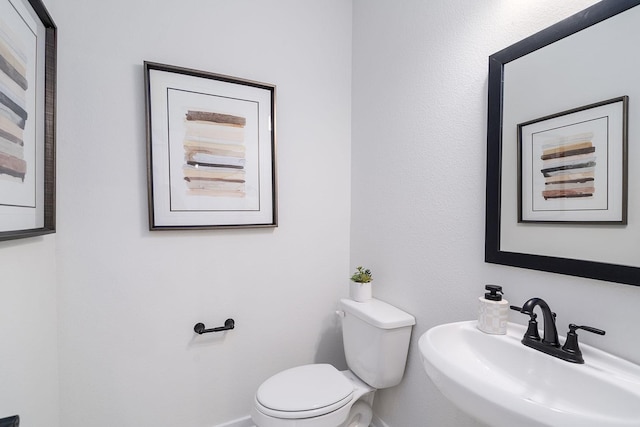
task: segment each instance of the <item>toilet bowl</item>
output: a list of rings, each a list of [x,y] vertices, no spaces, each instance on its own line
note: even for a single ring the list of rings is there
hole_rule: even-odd
[[[314,364],[300,366],[283,371],[271,377],[261,385],[256,394],[252,416],[255,423],[261,427],[368,427],[372,417],[371,406],[375,389],[365,383],[349,370],[339,371],[329,364]]]
[[[312,364],[291,368],[274,375],[266,380],[256,392],[251,416],[257,427],[369,427],[372,417],[372,404],[376,389],[392,387],[398,384],[403,378],[412,326],[416,323],[413,316],[393,306],[375,299],[363,303],[344,298],[337,313],[342,317],[343,340],[348,370],[341,371],[328,364]]]

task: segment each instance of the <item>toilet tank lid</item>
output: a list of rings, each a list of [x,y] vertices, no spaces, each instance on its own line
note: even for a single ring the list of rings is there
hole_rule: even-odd
[[[414,316],[399,309],[387,303],[376,299],[372,299],[366,302],[359,302],[349,299],[340,299],[341,308],[347,313],[349,313],[374,326],[383,329],[391,329],[404,327],[416,324]]]

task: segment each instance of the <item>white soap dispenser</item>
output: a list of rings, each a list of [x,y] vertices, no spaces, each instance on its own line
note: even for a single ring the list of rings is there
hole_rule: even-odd
[[[508,318],[509,302],[502,298],[502,287],[497,285],[486,285],[485,289],[490,292],[485,293],[484,297],[479,297],[479,310],[477,326],[479,330],[489,334],[506,334],[506,330]]]

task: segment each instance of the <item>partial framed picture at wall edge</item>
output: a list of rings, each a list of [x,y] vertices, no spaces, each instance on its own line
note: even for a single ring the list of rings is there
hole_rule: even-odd
[[[0,3],[0,241],[36,236],[55,232],[55,107],[56,85],[56,40],[57,28],[41,0],[7,0]]]
[[[617,224],[627,224],[627,135],[628,97],[622,96],[540,118],[518,125],[518,222]]]

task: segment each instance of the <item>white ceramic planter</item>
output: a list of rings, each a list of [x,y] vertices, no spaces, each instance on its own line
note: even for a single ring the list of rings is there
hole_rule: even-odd
[[[372,282],[366,283],[359,283],[351,281],[350,284],[350,293],[349,291],[350,298],[358,302],[366,302],[372,299]]]

